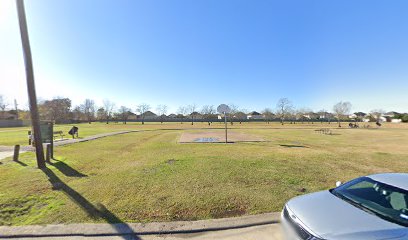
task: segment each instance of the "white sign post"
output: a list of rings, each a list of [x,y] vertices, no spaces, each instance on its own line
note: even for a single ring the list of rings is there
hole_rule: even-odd
[[[227,136],[227,114],[230,113],[231,110],[230,110],[229,106],[225,104],[222,104],[217,107],[217,111],[221,114],[224,114],[225,130],[225,143],[228,143]]]

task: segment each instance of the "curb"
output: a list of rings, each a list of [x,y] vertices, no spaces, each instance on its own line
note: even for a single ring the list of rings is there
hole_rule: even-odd
[[[161,222],[145,223],[125,223],[109,224],[105,223],[97,224],[86,223],[82,224],[68,224],[46,225],[16,226],[0,226],[0,238],[44,237],[84,236],[104,236],[127,235],[146,235],[169,234],[184,234],[211,231],[217,231],[241,228],[279,223],[280,216],[280,212],[273,212],[262,214],[231,218],[213,219],[208,220],[190,221]]]

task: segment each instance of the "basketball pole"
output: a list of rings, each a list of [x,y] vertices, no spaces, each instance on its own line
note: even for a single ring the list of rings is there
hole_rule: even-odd
[[[39,169],[45,168],[44,154],[42,142],[40,126],[35,87],[33,68],[32,58],[29,40],[26,16],[24,8],[24,4],[23,0],[16,0],[20,31],[21,36],[24,59],[26,76],[27,86],[29,101],[30,111],[34,137],[36,152],[37,165]]]
[[[224,112],[225,126],[225,143],[228,143],[227,138],[227,121],[226,112]]]

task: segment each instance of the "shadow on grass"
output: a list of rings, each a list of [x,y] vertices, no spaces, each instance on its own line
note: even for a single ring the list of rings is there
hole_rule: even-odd
[[[297,145],[287,144],[279,144],[280,146],[290,148],[309,148],[309,147],[301,145]]]
[[[56,162],[50,164],[56,168],[62,173],[66,176],[71,177],[86,177],[88,176],[76,170],[65,163],[61,161],[57,160],[56,161]]]
[[[12,161],[15,162],[25,167],[28,166],[28,165],[18,160],[16,161]]]
[[[120,220],[116,215],[111,212],[102,204],[98,204],[95,206],[79,193],[70,187],[61,180],[53,171],[48,168],[41,169],[47,175],[48,179],[52,185],[53,189],[64,192],[71,200],[85,211],[91,218],[98,219],[103,219],[107,222],[111,224],[116,230],[119,236],[125,239],[132,239],[139,240],[142,238],[139,238],[129,225]]]

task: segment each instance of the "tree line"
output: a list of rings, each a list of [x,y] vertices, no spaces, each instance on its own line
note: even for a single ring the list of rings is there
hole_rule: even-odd
[[[126,106],[121,106],[117,107],[115,103],[107,99],[103,100],[102,106],[97,106],[94,100],[90,99],[85,99],[83,103],[75,106],[72,105],[72,101],[68,98],[57,97],[52,99],[40,101],[38,105],[41,120],[49,120],[59,123],[84,122],[104,121],[107,124],[120,121],[126,124],[130,118],[140,121],[144,124],[147,117],[153,118],[157,121],[163,122],[169,120],[168,110],[168,106],[164,104],[159,104],[153,109],[150,104],[143,103],[136,105],[133,109]],[[288,98],[280,98],[274,108],[270,107],[264,108],[261,112],[251,111],[241,108],[234,104],[228,104],[231,110],[227,117],[230,123],[261,119],[269,124],[272,121],[280,121],[281,124],[289,123],[323,121],[329,122],[336,121],[341,127],[341,121],[350,120],[352,105],[350,102],[339,102],[334,105],[331,111],[323,109],[316,112],[308,108],[296,108]],[[176,113],[170,114],[173,119],[179,119],[181,123],[189,120],[192,124],[199,119],[202,121],[207,121],[209,125],[214,121],[218,120],[219,115],[214,105],[204,105],[200,107],[195,104],[190,104],[179,107]],[[368,116],[373,121],[378,121],[382,115],[386,112],[380,109],[375,109],[368,114],[360,112],[355,112],[353,120],[357,121],[361,121]],[[7,111],[17,115],[19,119],[29,119],[29,111],[18,110],[16,100],[14,108]],[[9,104],[5,101],[4,97],[0,95],[0,118],[4,115]],[[401,113],[395,113],[395,118],[399,118],[408,123],[408,114]]]

